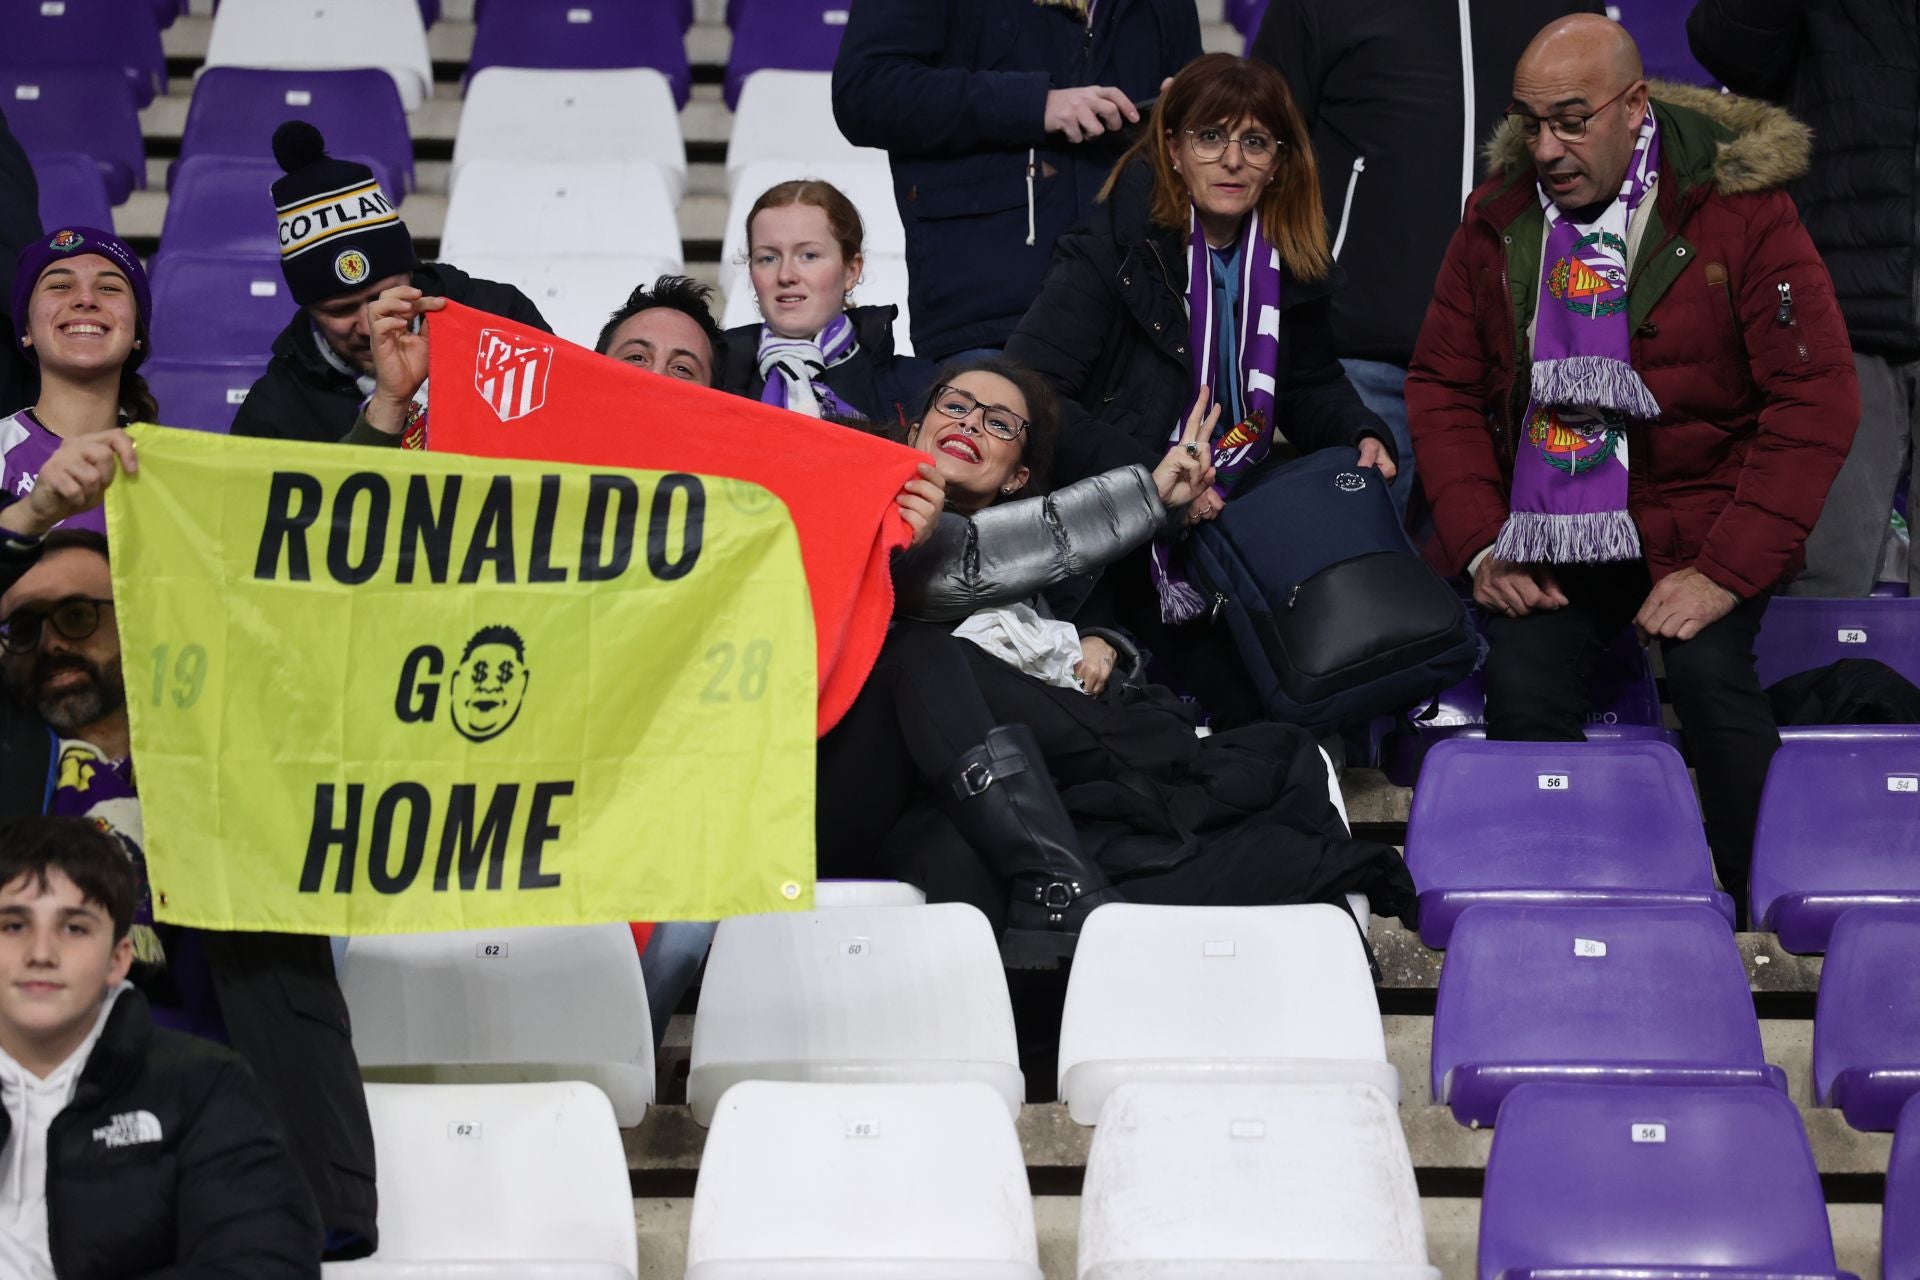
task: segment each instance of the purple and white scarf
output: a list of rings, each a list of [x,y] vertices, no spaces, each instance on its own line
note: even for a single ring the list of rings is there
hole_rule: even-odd
[[[1524,444],[1516,453],[1509,517],[1492,551],[1504,561],[1561,564],[1632,560],[1642,555],[1637,530],[1628,511],[1627,419],[1654,420],[1662,410],[1632,364],[1628,304],[1628,229],[1634,212],[1655,184],[1660,152],[1654,113],[1649,109],[1618,197],[1592,223],[1578,224],[1564,217],[1542,187],[1539,193],[1548,224],[1536,310],[1530,399],[1523,422]]]
[[[1267,238],[1255,210],[1243,225],[1239,316],[1216,316],[1210,252],[1196,212],[1191,213],[1187,300],[1190,318],[1191,388],[1188,406],[1211,381],[1220,359],[1219,344],[1222,325],[1235,324],[1238,337],[1239,386],[1245,419],[1217,434],[1212,444],[1216,494],[1224,500],[1241,478],[1268,455],[1272,446],[1280,328],[1281,266],[1277,250]],[[1162,620],[1176,625],[1201,616],[1208,603],[1174,563],[1174,543],[1164,535],[1152,545],[1151,570],[1160,599]],[[1187,423],[1184,415],[1173,425],[1168,441],[1177,443]],[[1218,403],[1230,399],[1216,392],[1211,398]]]
[[[779,338],[768,326],[762,325],[757,364],[764,381],[761,402],[819,418],[826,412],[840,418],[865,419],[865,414],[847,403],[821,380],[826,369],[837,365],[852,357],[860,349],[850,316],[841,311],[812,339]]]

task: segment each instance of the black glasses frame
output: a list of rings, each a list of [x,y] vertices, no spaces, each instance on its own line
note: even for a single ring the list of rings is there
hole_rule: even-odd
[[[54,602],[46,609],[21,608],[0,622],[0,648],[18,655],[32,651],[40,642],[44,627],[50,622],[55,632],[68,641],[79,642],[90,637],[99,630],[102,609],[113,607],[112,599],[80,596],[69,596]]]
[[[935,388],[929,406],[954,421],[964,421],[979,409],[983,428],[998,438],[1010,441],[1018,439],[1030,426],[1030,420],[1002,405],[983,403],[969,391],[945,383]],[[1011,434],[996,428],[990,420],[989,414],[1002,414],[1017,424]],[[957,415],[940,401],[949,395],[961,398],[967,402],[965,410]]]

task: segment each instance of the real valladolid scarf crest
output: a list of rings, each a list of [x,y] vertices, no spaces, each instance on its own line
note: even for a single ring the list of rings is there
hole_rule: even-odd
[[[1578,223],[1565,216],[1540,187],[1539,194],[1549,224],[1536,309],[1530,400],[1522,424],[1523,438],[1515,460],[1509,518],[1495,544],[1493,555],[1508,561],[1560,564],[1631,560],[1642,554],[1637,531],[1628,511],[1627,418],[1652,421],[1661,409],[1631,362],[1627,236],[1631,217],[1657,180],[1660,147],[1654,114],[1649,108],[1621,191],[1591,223]]]

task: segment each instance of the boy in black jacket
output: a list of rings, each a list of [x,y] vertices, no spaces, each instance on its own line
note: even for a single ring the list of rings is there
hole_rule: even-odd
[[[150,1026],[145,998],[127,984],[137,880],[118,840],[84,819],[36,817],[0,824],[0,1152],[0,1274],[31,1280],[292,1280],[319,1276],[321,1231],[317,1211],[274,1121],[244,1065],[233,1053],[193,1037]]]

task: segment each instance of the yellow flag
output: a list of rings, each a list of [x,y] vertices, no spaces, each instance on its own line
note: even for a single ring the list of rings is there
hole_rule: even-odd
[[[141,469],[110,488],[107,512],[132,740],[156,916],[203,928],[354,934],[638,920],[702,919],[812,905],[816,652],[798,539],[783,503],[760,487],[724,478],[232,438],[144,425],[134,428]]]

